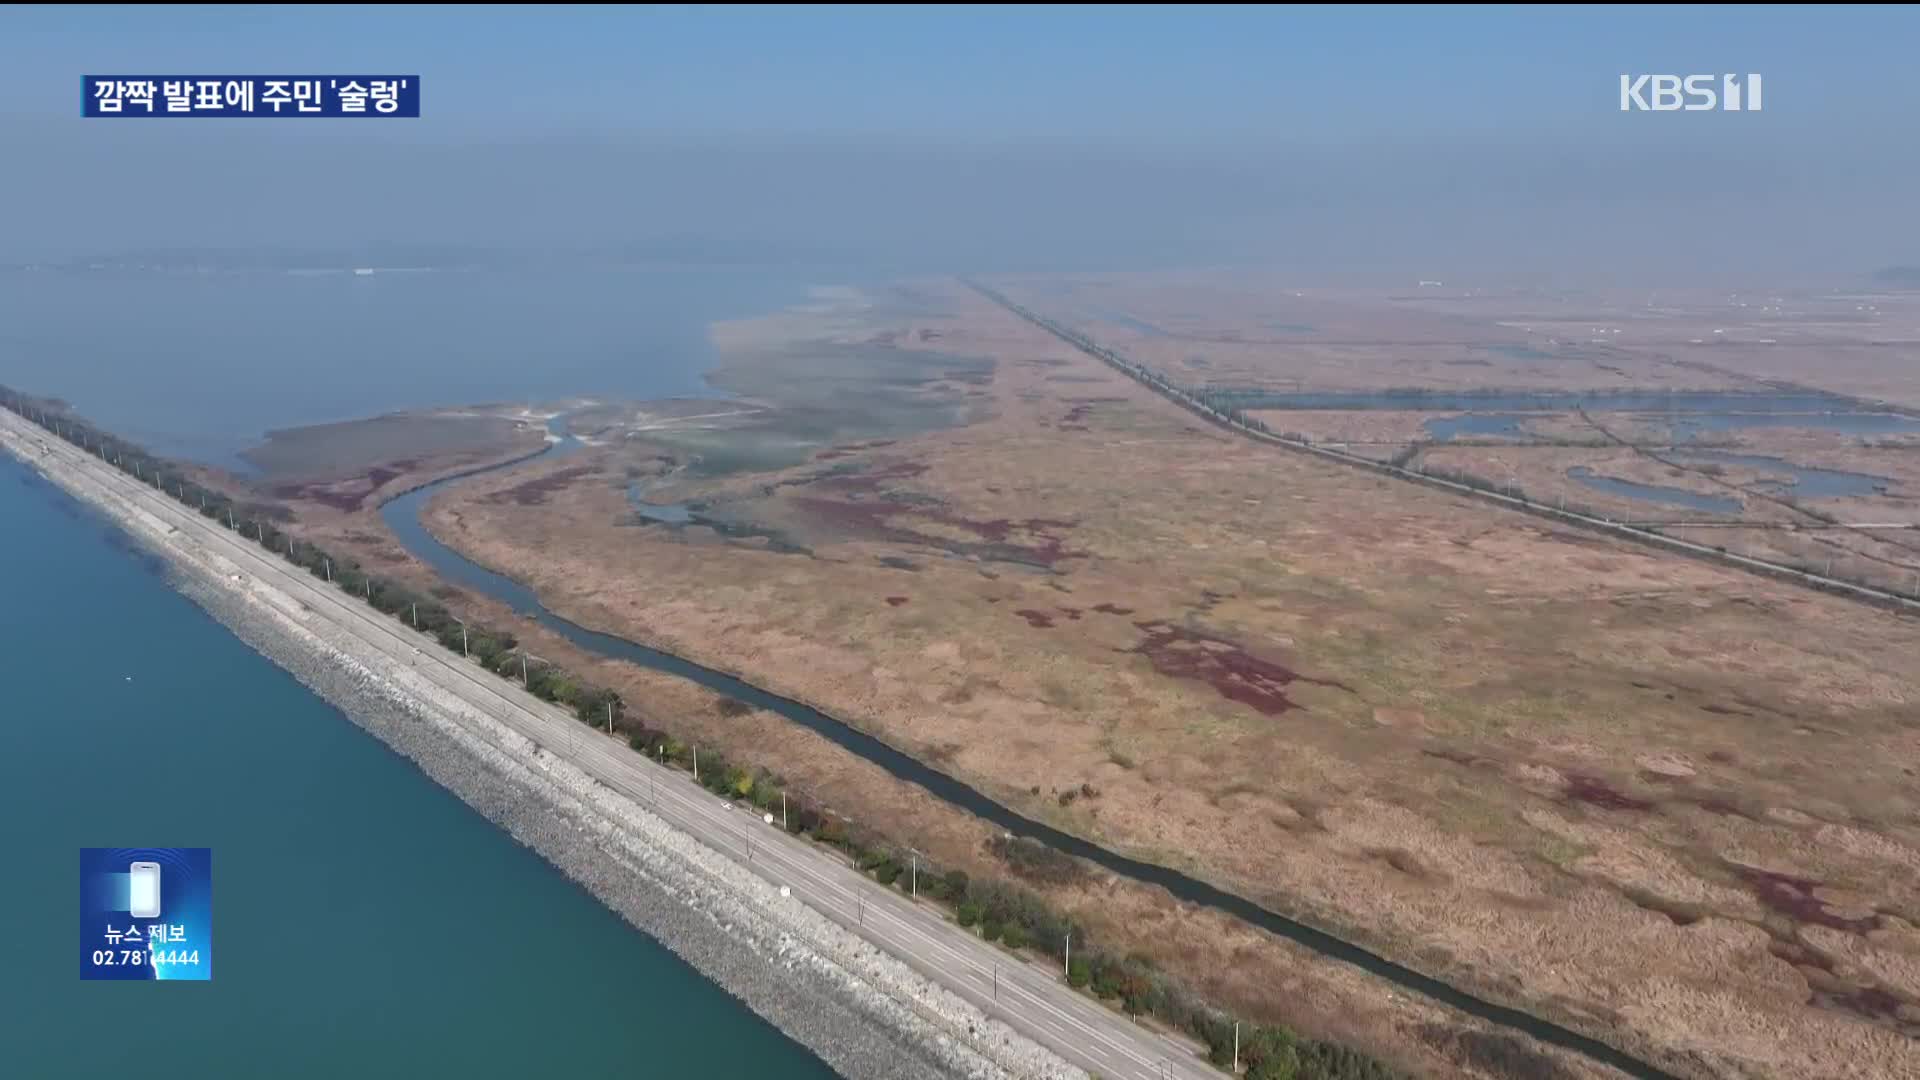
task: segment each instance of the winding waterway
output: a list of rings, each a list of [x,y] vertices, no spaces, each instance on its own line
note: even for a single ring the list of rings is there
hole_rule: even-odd
[[[529,587],[475,563],[433,537],[421,523],[421,511],[436,492],[457,477],[398,496],[382,506],[380,515],[402,544],[445,580],[500,601],[587,651],[675,675],[753,706],[773,711],[944,801],[1012,833],[1029,837],[1127,878],[1163,888],[1182,901],[1214,908],[1489,1022],[1509,1027],[1649,1080],[1671,1080],[1668,1074],[1594,1039],[1527,1013],[1487,1001],[1177,870],[1127,857],[1018,813],[961,780],[934,769],[872,735],[801,702],[772,693],[738,677],[626,639],[585,628],[546,609]],[[575,453],[581,444],[564,436],[547,453],[548,457]],[[562,424],[556,419],[548,428],[560,435]]]

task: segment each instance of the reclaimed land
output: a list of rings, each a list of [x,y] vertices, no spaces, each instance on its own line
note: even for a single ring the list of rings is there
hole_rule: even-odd
[[[1419,995],[1402,994],[1365,972],[1217,911],[1176,901],[1162,889],[1085,868],[1058,875],[1009,862],[993,828],[821,737],[769,712],[741,707],[685,680],[586,652],[485,596],[449,585],[403,548],[384,525],[374,502],[418,484],[390,483],[350,512],[323,498],[280,498],[203,469],[195,479],[256,507],[303,543],[350,554],[369,570],[435,599],[472,623],[512,628],[524,650],[616,691],[647,727],[742,762],[779,771],[781,784],[897,850],[914,845],[929,859],[982,880],[1017,878],[1073,918],[1076,957],[1088,941],[1158,970],[1216,1003],[1264,1024],[1281,1024],[1327,1042],[1360,1047],[1415,1076],[1566,1077],[1618,1075],[1586,1058],[1497,1029]],[[719,373],[735,392],[781,399],[778,411],[748,402],[565,406],[513,412],[544,421],[565,410],[570,430],[623,462],[595,480],[614,493],[638,479],[679,481],[768,469],[817,456],[830,463],[884,449],[901,438],[981,420],[990,404],[991,363],[940,350],[941,330],[926,326],[909,335],[868,334],[857,320],[847,323],[854,341],[790,341],[814,325],[737,327],[731,340],[763,361]],[[581,478],[548,482],[579,463],[571,457],[532,464],[515,475],[476,479],[533,514]],[[882,556],[883,567],[911,574],[919,558]],[[428,457],[414,463],[419,475],[460,471]],[[742,545],[768,545],[768,534],[748,528],[734,534]],[[1125,605],[1101,603],[1089,608],[1101,617],[1133,614]],[[888,606],[912,613],[914,601],[897,593]],[[797,370],[805,378],[795,393],[782,388]],[[338,478],[365,488],[365,472]],[[1164,645],[1172,653],[1184,645],[1169,632]]]
[[[10,414],[0,414],[0,445],[107,518],[163,561],[175,586],[243,639],[457,796],[818,1055],[842,1075],[865,1080],[1085,1076],[1024,1037],[936,987],[906,966],[689,835],[557,752],[565,735],[531,737],[484,703],[479,705],[323,614],[301,597],[303,573],[290,565],[283,570],[293,589],[173,525],[138,501],[159,494],[91,476],[112,471],[39,451],[45,437]],[[579,726],[555,709],[550,721],[560,731]]]
[[[777,367],[777,339],[809,335],[808,350],[885,334],[892,345],[992,357],[991,378],[968,384],[969,422],[915,435],[817,443],[807,462],[748,473],[679,468],[647,500],[678,500],[699,515],[686,526],[636,521],[627,489],[681,449],[640,435],[565,460],[566,481],[543,484],[563,463],[539,463],[458,484],[431,503],[426,521],[443,541],[535,588],[549,608],[577,622],[659,646],[832,711],[1033,817],[1314,922],[1422,970],[1600,1037],[1679,1073],[1701,1076],[1909,1075],[1920,1067],[1920,815],[1913,784],[1920,753],[1920,631],[1910,619],[1245,443],[1214,430],[976,295],[930,284],[910,317],[867,308],[716,331],[733,366]],[[1255,935],[1225,958],[1168,923],[1117,913],[1101,891],[1058,889],[1049,895],[1223,1000],[1265,1016],[1295,1010],[1291,955]],[[927,821],[894,788],[843,785],[835,792],[869,821]],[[918,835],[964,866],[968,834],[935,826]],[[769,728],[738,724],[734,738],[765,737]],[[540,482],[533,506],[511,493]]]

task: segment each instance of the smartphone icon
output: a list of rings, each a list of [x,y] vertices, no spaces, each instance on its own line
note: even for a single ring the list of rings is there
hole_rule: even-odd
[[[130,914],[137,918],[154,918],[159,916],[161,911],[160,864],[153,862],[132,862],[129,867],[130,881]]]

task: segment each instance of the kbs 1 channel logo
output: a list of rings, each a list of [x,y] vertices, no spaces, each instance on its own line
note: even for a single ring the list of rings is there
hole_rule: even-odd
[[[210,981],[212,977],[211,899],[211,851],[206,848],[82,848],[79,863],[79,963],[81,980]]]
[[[334,118],[403,119],[420,117],[421,80],[418,75],[190,75],[87,75],[82,78],[82,114],[83,118]]]
[[[1763,104],[1763,80],[1759,73],[1743,75],[1735,74],[1714,75],[1710,74],[1619,74],[1619,111],[1688,112],[1714,111],[1733,112],[1760,112]]]

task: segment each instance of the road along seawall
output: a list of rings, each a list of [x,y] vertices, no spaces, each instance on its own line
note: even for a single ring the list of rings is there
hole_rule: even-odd
[[[1080,1080],[1088,1075],[750,871],[648,811],[642,804],[601,784],[556,754],[314,612],[304,604],[56,456],[44,455],[22,421],[0,417],[0,445],[43,477],[101,514],[166,562],[173,585],[244,640],[490,820],[533,849],[637,928],[649,934],[851,1080],[943,1080],[954,1077]]]

